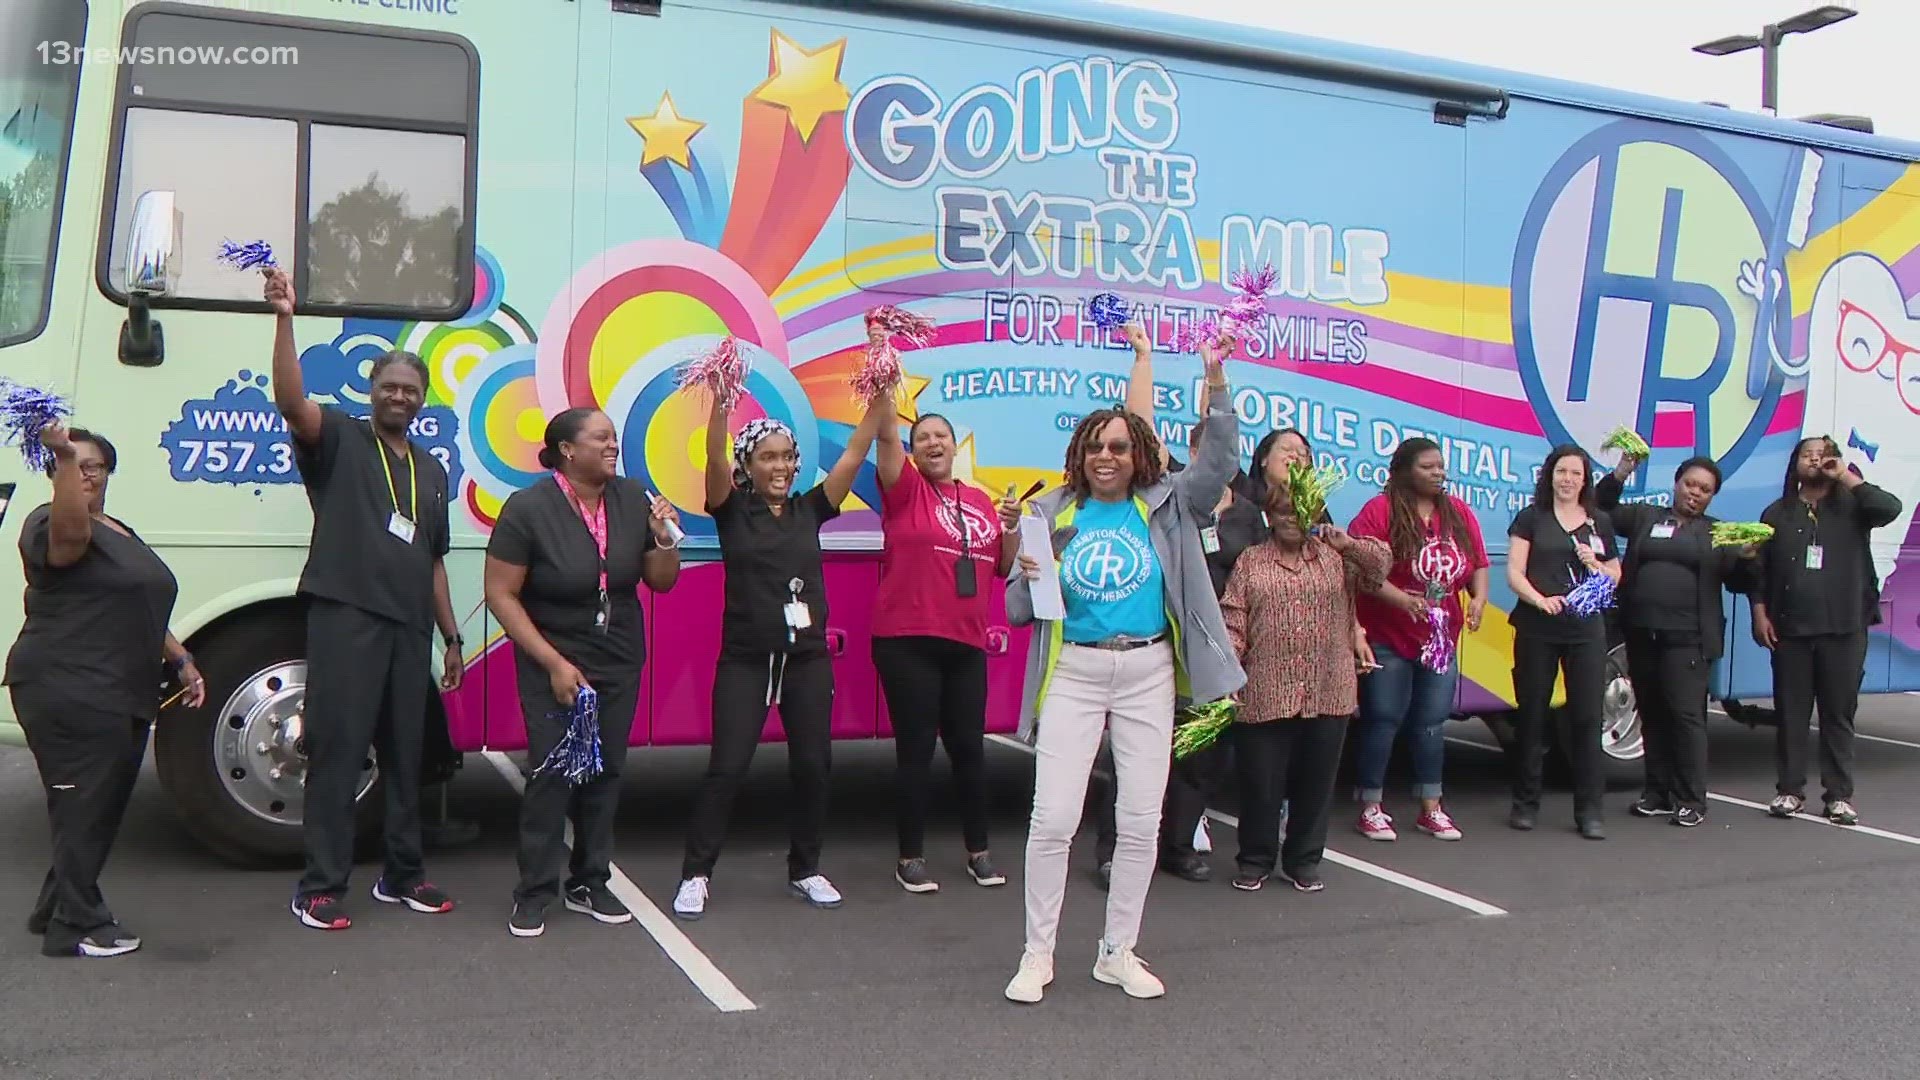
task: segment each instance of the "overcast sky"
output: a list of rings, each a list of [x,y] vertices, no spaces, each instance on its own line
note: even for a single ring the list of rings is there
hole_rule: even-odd
[[[1609,0],[1585,5],[1556,0],[1349,0],[1345,3],[1299,0],[1114,0],[1119,3],[1185,13],[1241,25],[1254,24],[1301,34],[1406,51],[1693,101],[1718,101],[1741,108],[1759,108],[1760,62],[1758,51],[1716,58],[1692,53],[1692,45],[1736,33],[1756,34],[1762,25],[1820,5],[1810,0]],[[1780,111],[1785,117],[1825,112],[1872,116],[1880,133],[1920,142],[1920,97],[1909,74],[1920,35],[1920,0],[1851,0],[1856,17],[1810,34],[1791,36],[1781,50]]]

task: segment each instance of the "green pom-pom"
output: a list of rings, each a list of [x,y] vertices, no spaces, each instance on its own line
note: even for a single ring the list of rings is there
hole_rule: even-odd
[[[1330,496],[1344,482],[1344,477],[1337,468],[1329,467],[1317,469],[1295,462],[1288,465],[1288,489],[1295,516],[1304,530],[1312,530],[1324,512]]]
[[[1651,446],[1633,430],[1623,426],[1610,433],[1602,444],[1602,449],[1620,450],[1623,455],[1646,459],[1651,456]]]
[[[1173,752],[1176,759],[1184,759],[1215,744],[1234,722],[1237,706],[1230,698],[1182,710],[1176,718],[1176,725],[1173,735]]]
[[[1718,522],[1711,527],[1711,543],[1717,547],[1740,547],[1764,542],[1771,539],[1775,530],[1770,526],[1756,522]]]

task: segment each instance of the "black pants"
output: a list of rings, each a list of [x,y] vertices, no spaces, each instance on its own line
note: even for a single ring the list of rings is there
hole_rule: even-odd
[[[51,866],[28,922],[31,929],[43,935],[42,951],[48,956],[70,956],[88,932],[116,923],[98,883],[121,824],[140,771],[151,722],[75,703],[56,688],[29,683],[11,686],[11,700],[45,788],[51,836]]]
[[[1235,724],[1233,731],[1240,794],[1239,867],[1269,875],[1277,866],[1288,874],[1317,870],[1325,851],[1330,806],[1348,727],[1348,716],[1275,719],[1258,723]],[[1281,802],[1289,804],[1283,844],[1281,834]]]
[[[984,760],[984,736],[987,684],[985,650],[953,640],[933,637],[876,638],[871,647],[894,734],[896,754],[896,807],[899,857],[906,860],[924,855],[925,824],[931,793],[931,765],[937,738],[945,746],[959,796],[964,844],[971,855],[988,849],[988,804]]]
[[[1707,697],[1712,665],[1704,657],[1696,634],[1676,635],[1666,631],[1631,629],[1626,636],[1627,665],[1642,723],[1645,779],[1643,797],[1650,802],[1705,812],[1708,741],[1706,722]]]
[[[779,680],[779,709],[787,741],[792,799],[789,812],[790,849],[788,859],[790,881],[817,874],[828,803],[834,682],[831,658],[824,654],[784,659],[766,656],[738,656],[723,653],[717,663],[712,701],[712,738],[709,763],[691,817],[683,863],[682,877],[710,876],[719,856],[739,784],[751,764],[769,713],[767,698],[770,683]]]
[[[1224,739],[1184,759],[1174,759],[1169,772],[1161,819],[1159,854],[1160,864],[1171,866],[1198,857],[1193,840],[1208,807],[1231,763],[1231,740]],[[1103,741],[1089,790],[1096,803],[1096,862],[1102,866],[1112,861],[1117,839],[1116,803],[1117,795],[1110,747]]]
[[[1820,769],[1826,803],[1854,798],[1853,769],[1856,712],[1866,650],[1866,633],[1862,631],[1849,634],[1780,638],[1772,654],[1775,705],[1777,710],[1776,753],[1777,793],[1804,797],[1807,774],[1807,745],[1811,715],[1817,702],[1819,714]]]
[[[521,809],[518,854],[519,881],[514,892],[515,901],[550,902],[560,893],[562,862],[569,868],[564,886],[602,888],[609,882],[616,817],[624,767],[639,698],[638,672],[629,673],[624,684],[608,679],[590,681],[599,696],[599,732],[603,770],[599,775],[576,787],[561,775],[537,771],[566,733],[570,717],[555,700],[542,670],[522,668],[518,673],[519,694],[528,737],[528,775]],[[566,824],[571,821],[575,833],[570,858],[566,855]]]
[[[390,893],[410,889],[424,880],[418,793],[428,682],[421,674],[430,670],[430,634],[341,603],[311,598],[308,612],[305,735],[308,759],[304,807],[305,870],[297,895],[344,895],[351,875],[356,828],[355,797],[369,750],[375,751],[384,796],[385,886]]]
[[[1517,759],[1512,786],[1513,806],[1536,812],[1541,802],[1543,769],[1556,673],[1564,674],[1566,694],[1565,713],[1574,786],[1575,815],[1597,815],[1602,813],[1605,787],[1600,745],[1607,651],[1605,636],[1598,632],[1577,643],[1552,642],[1523,634],[1515,639],[1513,677],[1517,706]]]

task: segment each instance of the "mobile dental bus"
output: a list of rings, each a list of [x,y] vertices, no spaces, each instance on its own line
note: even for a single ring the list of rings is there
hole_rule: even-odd
[[[1082,2],[501,0],[11,0],[0,15],[0,375],[60,391],[120,450],[110,506],[162,551],[183,587],[174,627],[212,683],[206,708],[168,710],[155,735],[158,774],[194,835],[224,857],[257,862],[299,849],[304,626],[297,589],[311,518],[266,381],[272,327],[258,279],[215,260],[221,241],[267,240],[296,274],[306,386],[342,409],[364,409],[368,360],[394,347],[421,354],[435,382],[415,432],[451,474],[456,540],[447,563],[471,656],[465,687],[442,702],[456,750],[523,748],[509,644],[481,606],[482,549],[503,499],[534,480],[543,418],[572,405],[603,407],[620,426],[625,470],[679,506],[690,537],[680,586],[646,602],[650,664],[632,735],[639,745],[704,742],[722,575],[701,495],[702,406],[674,393],[674,367],[725,332],[748,343],[751,399],[734,417],[777,416],[797,430],[808,470],[834,460],[858,415],[848,386],[871,305],[904,304],[941,324],[934,346],[911,354],[904,418],[939,411],[961,435],[959,472],[993,492],[1058,478],[1066,435],[1085,412],[1123,397],[1128,351],[1084,316],[1099,291],[1126,296],[1159,343],[1226,300],[1221,281],[1248,264],[1279,269],[1270,316],[1230,365],[1245,441],[1293,425],[1349,477],[1332,508],[1345,519],[1374,491],[1403,436],[1434,436],[1500,559],[1506,520],[1527,500],[1546,449],[1631,424],[1655,447],[1628,497],[1661,500],[1676,462],[1707,453],[1727,472],[1718,514],[1748,520],[1775,495],[1796,438],[1830,432],[1867,475],[1901,495],[1905,516],[1873,539],[1884,599],[1864,682],[1873,693],[1920,688],[1920,438],[1920,326],[1908,303],[1920,285],[1920,147],[1841,130]],[[880,533],[871,471],[828,539],[838,738],[883,739],[890,729],[868,654]],[[1484,627],[1463,644],[1460,714],[1494,717],[1512,706],[1510,596],[1499,572]],[[1157,425],[1177,449],[1195,420],[1198,359],[1158,353]],[[1725,702],[1768,695],[1770,675],[1740,602],[1714,692]],[[992,629],[992,728],[1014,727],[1024,634]],[[1640,752],[1631,694],[1616,668],[1606,748],[1628,770]],[[15,461],[8,540],[46,488]],[[21,589],[19,561],[0,558],[0,589]]]

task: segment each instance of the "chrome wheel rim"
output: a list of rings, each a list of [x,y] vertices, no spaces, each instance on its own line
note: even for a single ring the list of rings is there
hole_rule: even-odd
[[[289,661],[265,668],[242,682],[218,713],[213,731],[213,764],[229,797],[254,817],[277,826],[296,827],[301,824],[307,761],[304,737],[304,692],[307,665],[302,661]],[[377,768],[370,751],[355,794],[356,802],[367,794],[377,777]]]

